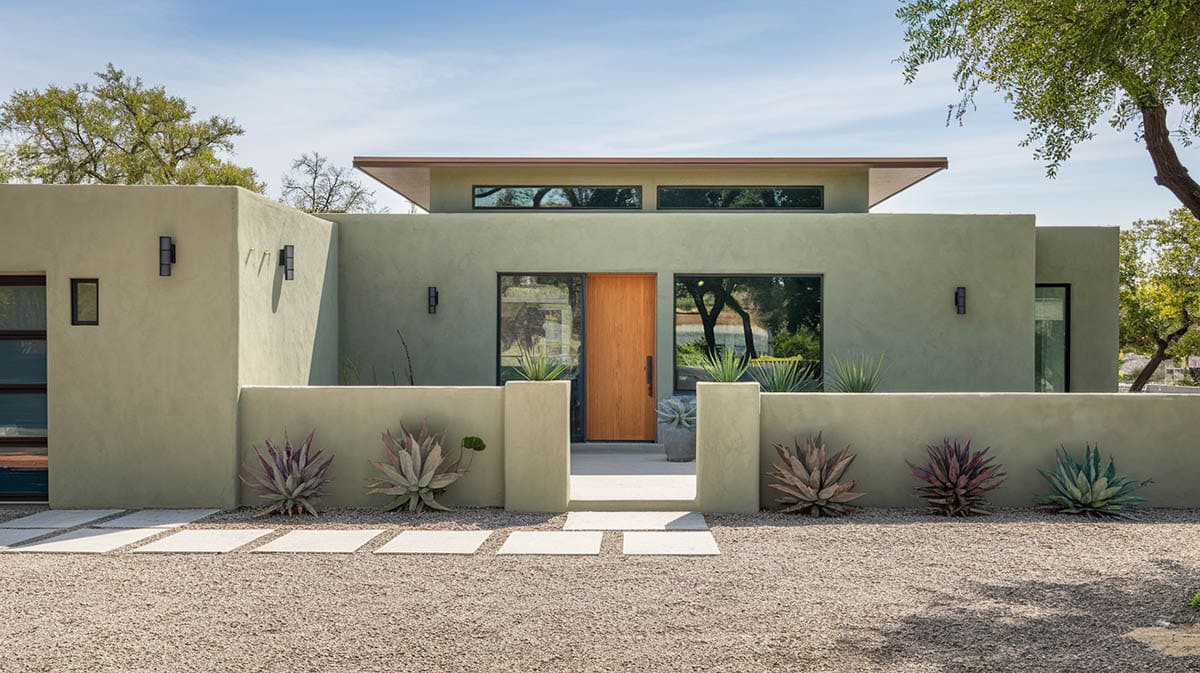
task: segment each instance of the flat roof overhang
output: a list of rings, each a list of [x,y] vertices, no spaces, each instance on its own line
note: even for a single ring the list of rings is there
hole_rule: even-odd
[[[937,172],[948,168],[947,157],[771,157],[749,158],[726,157],[708,158],[677,157],[665,158],[635,157],[391,157],[354,157],[352,165],[427,211],[430,204],[430,169],[444,167],[584,168],[591,167],[669,168],[693,167],[812,168],[856,167],[869,169],[868,207],[872,207]]]

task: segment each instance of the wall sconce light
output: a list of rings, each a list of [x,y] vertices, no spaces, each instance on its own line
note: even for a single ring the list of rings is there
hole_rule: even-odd
[[[284,280],[294,280],[294,245],[285,245],[280,251],[279,260],[279,265],[284,268]]]
[[[438,302],[438,292],[437,287],[431,285],[428,289],[428,314],[436,314]]]
[[[966,289],[962,286],[958,286],[955,291],[955,305],[957,314],[961,315],[966,313]]]
[[[171,236],[160,236],[160,276],[171,276],[172,266],[176,261],[176,247]]]

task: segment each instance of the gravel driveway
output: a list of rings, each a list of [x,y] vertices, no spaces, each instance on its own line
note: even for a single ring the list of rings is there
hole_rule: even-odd
[[[1193,621],[1184,604],[1186,591],[1200,589],[1200,511],[1153,511],[1138,522],[1092,522],[1019,510],[957,523],[905,511],[868,509],[843,520],[809,520],[769,514],[708,516],[723,555],[699,558],[629,557],[620,555],[620,533],[607,533],[600,557],[497,557],[492,554],[506,536],[494,534],[479,554],[467,557],[328,556],[233,553],[222,555],[0,555],[0,671],[698,671],[1154,671],[1200,671],[1200,658],[1170,658],[1122,635],[1160,620]],[[466,510],[422,519],[431,527],[558,528],[564,516],[511,515],[495,510]],[[412,528],[412,516],[332,511],[319,520],[324,527],[383,522],[390,528]],[[195,526],[244,525],[245,513],[227,513]],[[23,513],[0,507],[0,520]]]

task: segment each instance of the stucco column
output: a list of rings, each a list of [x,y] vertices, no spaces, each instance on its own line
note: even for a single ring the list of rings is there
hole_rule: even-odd
[[[504,405],[504,425],[505,451],[504,468],[505,506],[506,510],[536,512],[566,512],[569,496],[570,460],[570,381],[541,382],[527,381],[513,381],[505,384]]]
[[[758,383],[719,383],[699,382],[697,386],[697,463],[696,467],[697,505],[701,511],[750,513],[759,511],[760,449],[760,387]]]

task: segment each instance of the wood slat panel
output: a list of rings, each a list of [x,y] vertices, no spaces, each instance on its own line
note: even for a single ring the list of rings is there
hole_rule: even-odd
[[[647,356],[655,356],[655,275],[600,274],[586,276],[586,364],[587,436],[588,440],[654,441],[656,429],[653,387],[653,371],[650,372],[651,384],[647,385]]]

